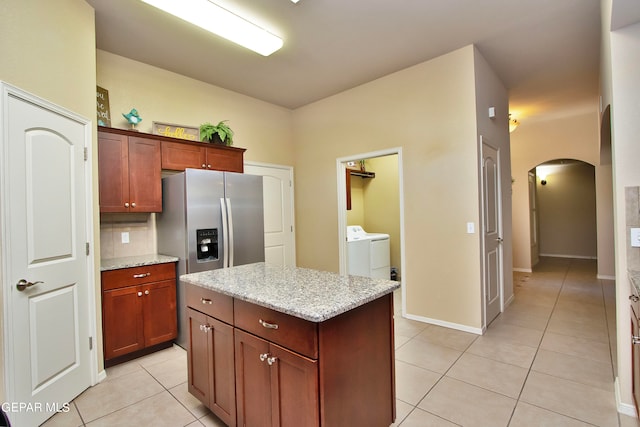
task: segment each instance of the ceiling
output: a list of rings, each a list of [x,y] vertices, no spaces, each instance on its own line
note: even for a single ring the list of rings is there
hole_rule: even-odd
[[[591,112],[598,99],[600,40],[600,0],[379,0],[300,0],[297,5],[288,0],[215,0],[219,5],[255,22],[284,39],[284,47],[267,58],[212,35],[137,0],[87,0],[96,10],[96,35],[98,48],[278,105],[294,109],[474,43],[509,90],[510,109],[521,121],[566,115],[589,108]]]

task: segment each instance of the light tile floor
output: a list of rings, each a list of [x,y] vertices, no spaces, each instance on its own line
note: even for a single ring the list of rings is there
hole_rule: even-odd
[[[400,297],[396,295],[396,363],[397,419],[393,426],[410,427],[443,426],[521,427],[544,426],[638,426],[637,420],[617,413],[614,396],[615,328],[615,291],[613,281],[596,280],[596,261],[550,258],[543,258],[533,273],[514,273],[514,301],[489,327],[485,335],[480,336],[401,318]],[[175,347],[108,369],[106,380],[84,392],[71,404],[72,410],[52,417],[44,426],[125,426],[223,426],[221,422],[187,392],[186,354],[180,347]]]

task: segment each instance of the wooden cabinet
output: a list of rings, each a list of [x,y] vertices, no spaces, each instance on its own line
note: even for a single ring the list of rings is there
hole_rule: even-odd
[[[104,353],[105,362],[110,360],[163,343],[169,342],[177,337],[176,284],[175,262],[148,266],[106,271],[102,272],[102,298]]]
[[[173,170],[183,170],[187,168],[204,169],[236,172],[243,173],[243,157],[244,149],[219,145],[213,145],[202,143],[194,143],[163,141],[161,147],[162,169]]]
[[[318,398],[318,373],[317,360],[310,359],[236,328],[235,335],[235,350],[237,401],[237,417],[238,425],[246,426],[299,427],[320,425]]]
[[[224,422],[229,426],[236,426],[236,419],[235,383],[234,370],[234,348],[233,327],[205,314],[192,309],[187,308],[187,317],[189,332],[188,375],[188,390]]]
[[[189,372],[189,390],[230,426],[329,426],[334,427],[360,425],[376,427],[388,427],[395,419],[395,394],[393,328],[393,295],[389,294],[323,322],[312,322],[187,283],[186,292],[190,315]],[[222,384],[228,383],[229,359],[235,359],[235,417],[223,417],[212,401],[212,378],[223,374]],[[202,329],[223,331],[218,339],[203,338]],[[224,352],[223,364],[216,362],[215,351]],[[229,332],[233,331],[233,354],[229,353]],[[224,386],[224,393],[230,393],[231,386]],[[219,321],[223,316],[227,322]]]
[[[101,131],[98,136],[99,187],[100,212],[162,212],[161,167],[161,159],[160,142],[156,140],[131,136],[124,134]]]

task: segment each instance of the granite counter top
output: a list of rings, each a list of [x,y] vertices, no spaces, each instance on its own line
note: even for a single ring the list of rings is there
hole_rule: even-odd
[[[628,270],[628,274],[631,282],[634,287],[635,294],[640,296],[640,271],[636,270]]]
[[[276,266],[263,263],[255,263],[246,265],[183,275],[179,277],[182,282],[210,289],[223,294],[314,322],[322,322],[392,292],[400,287],[400,282],[356,276],[343,276],[333,273],[304,268]]]
[[[177,262],[180,258],[159,254],[151,254],[147,255],[136,256],[106,259],[101,260],[100,270],[103,271],[142,266],[160,264],[164,263]]]

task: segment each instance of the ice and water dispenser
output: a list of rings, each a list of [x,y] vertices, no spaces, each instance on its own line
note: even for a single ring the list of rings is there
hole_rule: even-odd
[[[196,229],[197,260],[199,262],[218,260],[218,228],[212,228],[210,229]]]

